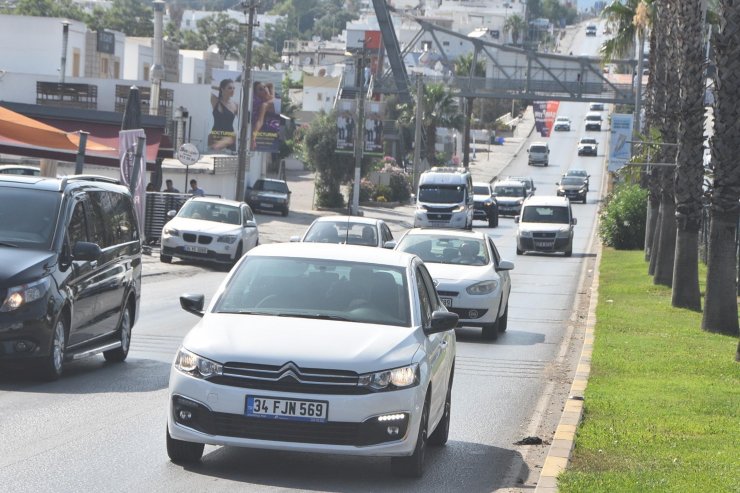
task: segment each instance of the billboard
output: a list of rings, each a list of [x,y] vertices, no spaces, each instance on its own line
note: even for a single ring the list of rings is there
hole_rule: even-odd
[[[611,115],[611,126],[609,146],[609,153],[608,170],[611,172],[616,172],[626,164],[631,159],[631,143],[633,131],[633,114],[617,114],[615,113]]]
[[[211,129],[208,135],[207,151],[211,153],[228,154],[236,154],[237,136],[237,130],[239,126],[239,113],[241,94],[241,72],[215,68],[212,72],[212,77],[210,101],[212,109]]]
[[[273,153],[279,151],[280,141],[280,133],[282,124],[281,109],[282,72],[260,71],[252,71],[252,113],[251,117],[252,133],[250,140],[250,150],[254,152],[266,152]]]
[[[146,196],[145,192],[146,170],[146,142],[145,139],[141,157],[136,163],[136,155],[139,137],[147,138],[144,129],[134,129],[132,130],[123,130],[119,131],[119,151],[120,173],[120,181],[131,191],[137,216],[139,227],[139,231],[141,234],[145,223],[145,202]],[[133,184],[132,179],[137,180]],[[136,172],[133,168],[137,168]]]
[[[533,109],[535,120],[535,126],[538,133],[543,137],[549,137],[556,117],[559,106],[559,101],[548,101],[546,102],[533,102]]]
[[[366,155],[384,155],[383,150],[383,122],[385,111],[385,103],[376,101],[366,101],[365,106],[364,139],[364,146],[363,153]]]
[[[336,150],[340,153],[354,153],[354,146],[356,126],[355,118],[356,112],[356,104],[354,100],[337,100],[337,143]]]

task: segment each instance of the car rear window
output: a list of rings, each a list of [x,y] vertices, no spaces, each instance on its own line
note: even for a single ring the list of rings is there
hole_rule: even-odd
[[[569,216],[567,207],[561,206],[538,206],[530,205],[523,208],[520,221],[523,222],[542,223],[565,224],[569,224]]]
[[[547,151],[547,147],[545,146],[531,146],[530,148],[530,152],[543,153]]]
[[[601,115],[599,114],[590,114],[586,116],[586,120],[591,121],[601,121]]]

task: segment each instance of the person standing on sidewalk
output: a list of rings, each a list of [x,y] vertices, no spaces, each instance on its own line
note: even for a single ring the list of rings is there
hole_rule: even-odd
[[[198,187],[198,183],[195,179],[191,179],[190,182],[191,190],[190,188],[189,193],[194,197],[201,197],[205,196],[205,194],[204,190]]]

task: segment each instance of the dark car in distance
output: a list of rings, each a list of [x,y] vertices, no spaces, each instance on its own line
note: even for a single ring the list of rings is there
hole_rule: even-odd
[[[557,196],[563,196],[568,198],[571,202],[576,201],[580,201],[585,204],[587,200],[588,184],[586,178],[577,176],[568,176],[561,178],[560,182],[558,183]]]
[[[289,215],[291,192],[286,181],[277,179],[264,178],[256,180],[252,187],[247,192],[246,202],[254,212],[258,210],[265,211],[279,212],[284,216]]]
[[[108,178],[80,175],[59,179],[36,176],[17,176],[1,175],[0,180],[0,314],[0,363],[27,366],[31,363],[48,381],[60,378],[66,361],[101,353],[107,361],[120,362],[126,359],[130,345],[132,329],[138,316],[141,288],[142,246],[133,200],[127,188]]]
[[[489,227],[497,227],[499,222],[499,213],[497,200],[493,195],[493,190],[490,184],[485,182],[473,182],[474,200],[474,220],[480,220],[487,221]]]

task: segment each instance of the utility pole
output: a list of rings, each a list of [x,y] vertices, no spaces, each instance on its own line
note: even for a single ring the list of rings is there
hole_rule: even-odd
[[[165,75],[163,64],[163,18],[165,3],[163,0],[156,0],[153,2],[154,14],[154,28],[153,49],[154,63],[150,73],[151,86],[150,91],[150,96],[149,115],[158,115],[161,83]]]
[[[359,90],[356,97],[357,105],[357,119],[354,151],[355,163],[352,204],[350,215],[360,215],[359,208],[359,195],[361,176],[361,167],[364,147],[365,143],[364,134],[364,128],[365,118],[364,114],[365,92],[365,82],[364,67],[365,49],[363,45],[356,66],[356,78],[359,82]]]
[[[413,190],[415,194],[418,188],[419,175],[419,171],[421,168],[421,141],[422,129],[423,107],[423,84],[421,75],[417,73],[417,89],[415,115],[414,153],[413,162]]]
[[[237,165],[237,179],[235,196],[235,200],[240,201],[244,201],[246,172],[249,166],[250,156],[250,145],[248,139],[248,135],[251,128],[251,113],[249,110],[252,70],[251,64],[252,58],[252,46],[254,21],[258,0],[251,0],[248,4],[246,1],[241,4],[248,17],[247,26],[246,46],[242,79],[241,103],[240,114],[241,115],[237,151],[238,160]]]

